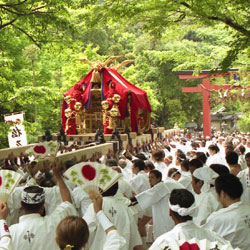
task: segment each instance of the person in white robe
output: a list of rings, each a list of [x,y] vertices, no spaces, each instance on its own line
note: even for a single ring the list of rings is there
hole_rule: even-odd
[[[75,188],[72,193],[72,197],[74,202],[74,204],[78,211],[78,214],[82,217],[83,217],[87,210],[89,206],[92,202],[89,196],[83,189],[81,186],[79,186]]]
[[[231,174],[225,174],[227,175],[222,175],[217,178],[215,184],[217,194],[223,208],[211,214],[207,219],[207,221],[204,227],[218,233],[221,236],[226,240],[229,241],[234,248],[238,247],[243,250],[249,250],[250,242],[250,206],[243,204],[240,200],[243,190],[242,185],[237,177]]]
[[[183,162],[182,160],[180,167],[181,165],[181,176],[179,180],[177,181],[180,183],[187,189],[191,192],[193,191],[192,186],[192,181],[191,174],[189,170],[189,160],[184,160]]]
[[[167,179],[167,175],[168,169],[164,161],[165,154],[163,150],[157,150],[152,153],[152,159],[156,170],[160,171],[162,174],[162,181],[165,181]]]
[[[38,250],[51,249],[58,249],[55,241],[56,229],[58,223],[65,217],[69,215],[76,215],[76,211],[72,203],[71,196],[69,191],[63,180],[58,168],[54,166],[53,171],[58,183],[62,200],[63,202],[49,215],[43,216],[45,211],[44,205],[45,199],[45,192],[41,187],[37,186],[32,186],[25,188],[22,192],[22,208],[24,209],[25,215],[21,216],[18,224],[15,224],[10,227],[10,231],[12,239],[14,249],[34,249]]]
[[[0,201],[0,250],[11,250],[13,249],[12,244],[11,236],[7,225],[6,223],[6,219],[8,215],[9,211],[8,207],[6,203],[1,203]]]
[[[120,200],[120,197],[116,198],[116,193],[118,189],[118,183],[115,183],[110,189],[103,193],[103,202],[102,209],[105,214],[112,223],[116,228],[120,235],[126,239],[126,243],[122,250],[133,250],[134,247],[138,247],[142,245],[142,241],[138,231],[137,224],[128,206],[124,202]],[[103,228],[100,224],[95,213],[93,204],[91,204],[87,210],[83,218],[87,223],[89,228],[90,234],[88,245],[89,250],[101,250],[105,242],[107,237]]]
[[[173,189],[183,188],[183,186],[179,183],[173,180],[169,179],[164,183],[162,181],[151,188],[135,196],[136,201],[137,200],[138,204],[142,210],[153,207],[152,208],[153,228],[154,236],[155,238],[166,232],[170,231],[174,226],[174,224],[172,220],[167,212],[169,207],[168,204],[168,199],[170,194]]]
[[[238,164],[239,157],[237,153],[234,151],[228,151],[225,158],[229,167],[230,171],[230,173],[231,173],[237,176],[238,174],[242,169],[240,164]]]
[[[125,159],[121,159],[118,161],[118,165],[121,169],[124,179],[129,182],[131,179],[133,175],[131,167],[132,166],[132,164],[129,168],[127,162]]]
[[[240,180],[243,187],[243,193],[241,197],[241,201],[246,204],[250,204],[250,183],[249,179],[250,167],[250,152],[246,154],[245,157],[247,168],[239,172],[237,176]]]
[[[192,218],[196,211],[197,207],[196,208],[194,197],[192,193],[185,189],[173,189],[170,195],[169,202],[169,213],[175,225],[172,230],[163,234],[157,238],[149,249],[152,250],[167,249],[168,242],[175,240],[189,240],[194,238],[198,240],[206,239],[210,241],[217,241],[223,244],[227,244],[227,242],[221,237],[215,233],[209,230],[201,228],[195,224],[192,220]]]
[[[150,186],[148,176],[145,172],[144,169],[145,169],[145,165],[144,161],[137,159],[133,161],[132,170],[132,171],[135,175],[130,181],[130,183],[133,189],[135,190],[136,194],[138,194],[150,188]]]
[[[61,220],[57,227],[56,232],[56,242],[61,250],[68,249],[86,249],[86,245],[88,241],[89,237],[89,229],[87,224],[82,217],[75,216],[68,216]],[[104,244],[101,249],[104,250],[121,250],[126,243],[126,240],[122,237],[111,222],[104,213],[102,209],[102,196],[97,194],[95,195],[92,194],[91,197],[96,215],[98,221],[107,235],[106,240]]]
[[[225,159],[225,155],[221,155],[220,151],[219,150],[218,146],[217,146],[213,144],[212,144],[208,147],[209,155],[211,155],[207,158],[206,165],[209,166],[212,164],[222,164],[226,166],[227,166],[226,160]]]
[[[196,193],[195,198],[196,205],[198,209],[196,214],[193,219],[194,222],[198,225],[203,225],[206,221],[207,217],[213,212],[216,211],[221,208],[221,206],[217,198],[215,190],[211,185],[214,185],[215,181],[215,180],[219,175],[215,172],[209,167],[205,166],[197,169],[193,172],[192,177],[192,186],[195,193]]]

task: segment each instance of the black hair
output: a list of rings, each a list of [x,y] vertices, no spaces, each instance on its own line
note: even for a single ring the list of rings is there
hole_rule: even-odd
[[[144,161],[148,159],[146,157],[143,153],[139,153],[134,156],[139,159]]]
[[[201,160],[197,159],[192,159],[189,163],[189,168],[191,171],[191,168],[195,168],[193,170],[197,169],[201,167],[203,167],[203,162]]]
[[[245,159],[248,158],[250,158],[250,152],[249,152],[245,155]]]
[[[225,165],[219,164],[211,164],[209,167],[218,174],[220,175],[225,174],[226,174],[230,173],[229,169]]]
[[[156,177],[157,178],[159,179],[159,177],[161,181],[162,179],[162,173],[159,171],[155,169],[154,169],[150,171],[150,174],[154,174]]]
[[[140,171],[145,169],[145,164],[143,160],[137,159],[133,161],[134,167],[136,167],[140,169]]]
[[[186,189],[173,189],[170,195],[170,196],[169,200],[172,205],[177,205],[177,203],[180,207],[187,208],[191,207],[192,205],[195,201],[194,196],[191,192]],[[180,216],[178,213],[171,210],[173,215],[179,220],[183,221],[192,220],[192,217],[188,215],[189,216]]]
[[[220,150],[218,146],[213,144],[212,144],[207,148],[214,151],[216,151],[217,154]]]
[[[244,155],[244,152],[245,154],[246,148],[242,145],[240,145],[239,150],[242,155]]]
[[[189,171],[189,160],[184,160],[181,162],[181,166],[187,171]]]
[[[155,168],[154,164],[149,160],[146,160],[145,163],[145,169],[147,169],[154,170]]]
[[[102,193],[102,196],[105,197],[109,196],[113,196],[117,193],[119,186],[117,181],[116,183],[109,188],[109,189]]]
[[[171,176],[173,177],[173,176],[177,174],[180,174],[180,173],[177,168],[171,168],[168,170],[168,177],[171,177]],[[175,174],[173,175],[173,173]],[[173,176],[172,176],[173,175]]]
[[[65,166],[66,170],[70,168],[71,167],[77,163],[73,160],[68,160],[65,162]]]
[[[117,166],[118,166],[118,162],[114,159],[107,159],[105,163],[105,165],[110,167]]]
[[[153,152],[152,153],[152,158],[153,156],[155,160],[158,161],[163,161],[163,160],[165,156],[165,154],[163,150],[157,150]]]
[[[178,153],[176,157],[181,163],[183,161],[186,160],[186,155],[183,153]]]
[[[205,153],[203,152],[197,152],[196,155],[196,159],[198,159],[202,161],[204,165],[206,163],[207,157]]]
[[[239,158],[238,154],[234,151],[229,151],[226,153],[226,157],[225,157],[227,162],[229,165],[233,165],[238,164],[238,158]]]
[[[216,179],[215,184],[216,192],[219,194],[223,191],[233,200],[239,199],[241,196],[243,192],[243,188],[241,183],[240,181],[235,175],[231,174],[225,174],[220,176]]]
[[[165,148],[170,152],[171,150],[170,146],[166,145],[165,144]]]

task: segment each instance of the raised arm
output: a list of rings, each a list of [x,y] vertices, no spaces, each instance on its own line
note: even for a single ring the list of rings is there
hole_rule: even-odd
[[[53,168],[53,173],[57,181],[59,188],[61,196],[63,202],[67,201],[71,203],[72,203],[71,195],[68,189],[63,180],[59,167],[55,164]]]
[[[12,243],[10,233],[7,225],[5,221],[8,215],[9,211],[8,207],[6,203],[5,204],[0,202],[0,250],[12,250]]]

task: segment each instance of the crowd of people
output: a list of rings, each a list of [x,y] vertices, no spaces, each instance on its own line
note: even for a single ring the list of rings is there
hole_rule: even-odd
[[[167,248],[171,241],[175,240],[208,239],[211,243],[215,241],[222,245],[227,245],[244,250],[250,250],[250,135],[238,134],[214,136],[213,138],[186,138],[182,135],[163,138],[157,138],[153,141],[138,144],[134,147],[131,145],[117,153],[110,152],[106,155],[99,153],[94,155],[90,160],[105,164],[120,173],[120,177],[114,185],[98,196],[90,195],[83,190],[81,186],[76,186],[64,177],[63,173],[77,162],[73,159],[62,164],[56,164],[41,171],[36,170],[36,164],[29,161],[28,157],[21,155],[18,160],[9,158],[2,162],[1,168],[19,172],[23,175],[23,179],[14,191],[6,204],[0,202],[0,249],[17,250],[36,250],[53,249],[76,250],[84,249],[97,250],[138,250],[147,249],[154,250]]]

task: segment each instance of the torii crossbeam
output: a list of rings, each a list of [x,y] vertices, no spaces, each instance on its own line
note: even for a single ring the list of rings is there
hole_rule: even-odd
[[[232,84],[218,85],[210,84],[210,78],[222,77],[227,76],[231,76],[233,73],[238,71],[238,69],[230,69],[229,72],[222,72],[222,70],[218,70],[214,73],[211,72],[213,71],[207,70],[202,70],[202,72],[198,75],[193,75],[195,71],[191,70],[184,70],[176,72],[178,75],[179,79],[183,80],[188,79],[202,79],[202,84],[200,84],[194,87],[184,87],[182,88],[182,92],[189,93],[193,93],[197,92],[202,93],[203,97],[203,134],[204,138],[208,136],[211,137],[211,125],[210,104],[210,91],[215,90],[219,90],[224,89],[224,90],[232,88]]]

